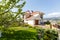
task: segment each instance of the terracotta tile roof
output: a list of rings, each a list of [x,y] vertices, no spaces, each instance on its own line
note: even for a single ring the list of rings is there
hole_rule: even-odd
[[[45,14],[42,12],[36,11],[31,13],[32,15],[41,14]]]
[[[32,16],[28,18],[25,19],[30,20],[34,17]]]
[[[44,13],[37,11],[30,13],[30,11],[27,11],[25,15],[27,20],[29,20],[33,18],[33,15],[40,14],[38,13],[42,14]]]

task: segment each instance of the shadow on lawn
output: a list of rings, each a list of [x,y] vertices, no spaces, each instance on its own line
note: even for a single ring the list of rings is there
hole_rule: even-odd
[[[2,34],[2,38],[1,36],[0,40],[36,40],[36,33],[24,30],[15,31],[13,30],[5,30]]]

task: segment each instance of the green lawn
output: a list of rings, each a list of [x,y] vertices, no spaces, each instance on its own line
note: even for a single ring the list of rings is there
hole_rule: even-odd
[[[9,30],[13,30],[17,31],[20,30],[24,30],[32,32],[36,32],[36,29],[31,28],[27,27],[11,27],[7,29]]]
[[[25,27],[10,27],[6,29],[4,27],[2,31],[3,31],[2,34],[2,38],[1,36],[0,40],[38,40],[37,35],[38,34],[36,29],[35,28]],[[49,30],[39,29],[41,36],[40,40],[57,40],[58,36],[57,32],[53,31],[54,30]]]
[[[37,34],[36,29],[24,27],[11,27],[7,29],[5,29],[3,30],[2,37],[1,36],[0,40],[37,40],[36,35]]]

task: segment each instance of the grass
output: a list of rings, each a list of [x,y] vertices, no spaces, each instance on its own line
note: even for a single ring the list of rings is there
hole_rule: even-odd
[[[6,29],[4,28],[3,27],[2,34],[2,38],[1,36],[0,40],[39,40],[37,38],[38,38],[37,34],[38,34],[36,29],[35,28],[25,27],[10,27]],[[42,39],[40,39],[40,40],[44,39],[42,40],[57,40],[58,35],[55,31],[51,30],[47,30],[39,28],[38,28],[40,32],[39,34],[42,34],[40,35]],[[42,37],[42,35],[43,35],[43,36]]]
[[[20,30],[24,30],[32,32],[36,32],[36,29],[31,28],[27,27],[11,27],[7,29],[9,30],[13,30],[17,31]]]
[[[36,36],[37,32],[36,29],[25,27],[9,27],[8,29],[4,29],[2,34],[2,38],[1,36],[0,40],[37,40]]]

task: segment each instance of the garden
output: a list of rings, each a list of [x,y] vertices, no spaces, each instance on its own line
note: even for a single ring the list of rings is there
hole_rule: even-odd
[[[57,40],[58,39],[58,35],[57,31],[56,31],[49,29],[51,30],[47,30],[39,28],[26,27],[9,27],[8,29],[4,28],[2,28],[3,30],[2,31],[2,35],[0,39],[1,40]],[[39,36],[39,34],[40,34],[40,35]]]

